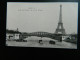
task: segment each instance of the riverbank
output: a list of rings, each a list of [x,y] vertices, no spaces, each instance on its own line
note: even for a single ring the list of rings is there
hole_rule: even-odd
[[[25,39],[27,41],[16,41],[12,40],[10,41],[6,41],[6,45],[9,46],[22,47],[35,47],[48,48],[62,48],[73,49],[77,49],[77,44],[72,43],[64,41],[60,42],[57,40],[49,38],[43,37],[44,38],[39,37],[31,36],[33,37],[29,37]],[[55,44],[51,44],[49,43],[50,39],[51,41],[55,41]],[[42,40],[42,44],[39,43],[39,40]]]
[[[75,40],[71,39],[73,40],[67,39],[64,41],[71,43],[77,44],[77,39]]]
[[[77,49],[77,45],[75,44],[69,43],[64,41],[60,42],[57,41],[56,44],[49,44],[48,41],[47,41],[42,44],[38,43],[37,41],[35,42],[30,41],[26,42],[22,42],[10,41],[6,41],[7,46],[11,46],[20,47],[36,47],[49,48],[64,48],[73,49]]]

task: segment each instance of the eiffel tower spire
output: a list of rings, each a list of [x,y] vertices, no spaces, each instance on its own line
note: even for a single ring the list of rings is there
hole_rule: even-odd
[[[59,19],[59,23],[62,23],[62,5],[60,5],[60,12]]]
[[[60,11],[59,20],[57,28],[55,32],[55,34],[60,34],[65,35],[66,34],[65,30],[63,26],[62,19],[62,5],[60,5]]]

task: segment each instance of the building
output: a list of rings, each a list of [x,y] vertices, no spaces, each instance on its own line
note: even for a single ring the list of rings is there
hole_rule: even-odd
[[[18,31],[10,30],[6,30],[6,40],[16,40],[20,39],[21,33]]]
[[[66,40],[68,38],[72,39],[71,38],[71,36],[67,35],[63,35],[62,38],[62,40]]]

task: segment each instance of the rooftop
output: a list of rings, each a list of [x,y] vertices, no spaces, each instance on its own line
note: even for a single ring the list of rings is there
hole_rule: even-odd
[[[21,32],[13,30],[8,30],[7,28],[6,33],[21,33]]]

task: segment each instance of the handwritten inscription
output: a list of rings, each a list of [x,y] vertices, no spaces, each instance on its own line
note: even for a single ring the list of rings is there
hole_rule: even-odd
[[[23,8],[18,9],[18,11],[44,11],[41,9],[36,8],[30,7],[25,9]]]

